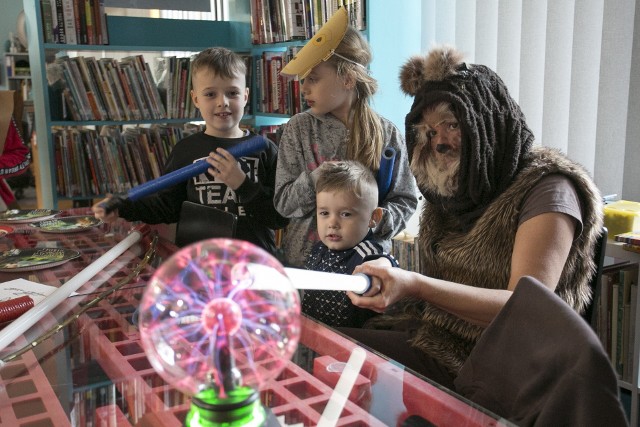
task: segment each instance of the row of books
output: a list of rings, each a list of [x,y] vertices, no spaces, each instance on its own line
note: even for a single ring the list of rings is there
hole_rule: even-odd
[[[623,249],[633,252],[640,253],[640,231],[633,231],[630,232],[619,234],[615,236],[615,240],[623,243]]]
[[[256,78],[255,83],[258,96],[256,103],[258,112],[267,113],[275,113],[289,115],[294,115],[304,110],[304,103],[299,80],[295,79],[291,79],[280,75],[280,71],[301,47],[297,46],[289,46],[286,51],[266,51],[254,58]]]
[[[178,126],[154,125],[150,127],[133,127],[122,130],[115,126],[105,126],[99,133],[93,129],[74,127],[66,127],[54,128],[53,135],[58,195],[62,197],[90,197],[107,194],[126,193],[132,188],[160,176],[172,148],[181,139],[188,134],[200,130],[200,127],[191,125],[184,128]]]
[[[392,239],[391,255],[395,258],[401,268],[410,271],[420,272],[420,255],[419,250],[418,237],[411,234],[405,231],[403,231]]]
[[[635,383],[632,378],[632,374],[634,363],[633,356],[634,352],[638,297],[638,263],[626,263],[605,268],[602,276],[600,294],[595,306],[597,313],[596,321],[594,328],[618,375],[619,379],[631,383]]]
[[[265,137],[277,144],[278,146],[284,130],[284,124],[279,125],[269,125],[261,126],[257,129],[251,129],[252,131]]]
[[[77,121],[96,120],[136,120],[178,118],[197,118],[199,115],[190,98],[190,58],[160,58],[164,63],[164,71],[162,75],[162,87],[156,84],[149,66],[142,55],[134,55],[118,60],[112,58],[78,57],[63,56],[56,59],[55,65],[59,68],[64,84],[61,94],[64,108],[63,118]]]
[[[166,57],[156,58],[159,63],[159,68],[162,70],[158,80],[158,85],[159,89],[163,95],[163,99],[166,106],[166,118],[195,118],[199,117],[199,113],[192,101],[191,94],[191,58],[183,57],[170,56]]]
[[[346,7],[350,18],[350,24],[360,30],[364,30],[366,26],[365,0],[251,0],[251,13],[252,43],[257,44],[264,44],[282,42],[294,40],[305,40],[311,38],[320,28],[337,10],[341,6]]]
[[[109,39],[107,25],[107,19],[104,7],[104,0],[40,0],[43,34],[45,43],[74,44],[103,45],[109,44]]]

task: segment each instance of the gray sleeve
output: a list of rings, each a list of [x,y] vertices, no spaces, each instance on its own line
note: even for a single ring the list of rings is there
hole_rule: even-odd
[[[403,137],[395,125],[386,119],[381,118],[385,136],[386,146],[394,148],[396,152],[392,181],[389,191],[380,206],[383,210],[383,219],[373,232],[376,238],[382,240],[390,239],[406,228],[406,224],[416,210],[417,202],[417,188],[414,177],[409,166],[407,148]]]
[[[541,179],[529,192],[524,201],[520,214],[518,226],[537,215],[549,212],[556,212],[566,214],[577,220],[576,237],[580,235],[582,230],[582,218],[581,207],[578,195],[574,186],[569,178],[560,174],[551,174]]]
[[[275,185],[274,204],[277,211],[285,217],[292,218],[304,217],[315,208],[315,189],[311,171],[305,166],[304,147],[309,145],[309,132],[301,133],[299,121],[295,115],[285,126],[279,145],[277,169]]]

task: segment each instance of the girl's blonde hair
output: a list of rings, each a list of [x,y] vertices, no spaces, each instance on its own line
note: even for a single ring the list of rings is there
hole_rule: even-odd
[[[379,169],[382,152],[384,148],[384,141],[381,120],[369,105],[369,101],[378,89],[377,81],[369,75],[367,67],[372,59],[370,47],[359,31],[349,26],[343,39],[335,50],[338,55],[333,55],[329,60],[336,68],[338,77],[345,77],[350,76],[355,82],[356,98],[352,109],[353,113],[350,125],[346,157],[350,160],[357,160],[375,172]],[[347,58],[346,60],[339,56]]]

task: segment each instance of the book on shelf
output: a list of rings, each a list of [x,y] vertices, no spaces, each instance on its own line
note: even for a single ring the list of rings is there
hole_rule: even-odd
[[[183,130],[177,126],[159,125],[148,128],[132,127],[121,131],[118,126],[104,126],[100,135],[93,129],[62,126],[52,128],[52,134],[58,195],[62,197],[92,197],[109,193],[123,193],[138,185],[160,176],[172,147],[184,136]]]
[[[70,97],[66,96],[64,106],[69,112],[65,117],[71,116],[72,120],[142,120],[167,118],[166,110],[157,86],[142,55],[126,57],[119,61],[112,58],[76,57],[63,56],[56,59],[56,63],[62,71],[64,85],[69,91]],[[178,118],[184,118],[186,113],[186,99],[189,89],[188,74],[183,77],[183,84],[178,88],[185,94],[184,105],[181,109],[184,113]]]
[[[65,44],[78,44],[76,32],[76,24],[73,0],[62,0],[63,18],[64,24]]]
[[[635,307],[636,301],[632,297],[632,288],[637,287],[638,271],[638,266],[635,264],[629,268],[621,270],[620,275],[620,281],[622,289],[621,293],[622,303],[622,315],[618,317],[619,325],[621,322],[622,332],[620,338],[622,341],[621,350],[618,357],[618,364],[623,381],[631,382],[633,365],[633,359],[628,356],[633,353],[635,326],[635,313],[632,314],[632,306]]]
[[[55,14],[53,21],[54,38],[56,41],[56,43],[67,44],[64,15],[63,0],[52,0],[52,5],[54,5],[54,9],[53,13]]]
[[[158,82],[158,86],[160,95],[165,101],[166,114],[168,118],[187,118],[196,116],[195,108],[189,99],[190,97],[191,86],[190,69],[191,58],[180,58],[173,56],[158,59],[162,71]]]
[[[640,245],[640,231],[631,231],[633,232],[628,232],[620,234],[615,235],[614,240],[615,238],[615,241],[636,245]]]
[[[98,175],[98,166],[95,159],[93,149],[93,144],[84,143],[82,146],[84,150],[87,168],[90,173],[89,179],[91,188],[91,194],[102,194],[103,192],[100,186],[100,179]]]
[[[70,44],[108,44],[107,20],[104,5],[104,0],[40,0],[43,34],[45,43]]]
[[[45,43],[53,43],[55,42],[53,18],[52,5],[52,1],[56,0],[41,0],[40,4],[41,8],[41,12],[43,35]]]
[[[299,39],[303,40],[311,37],[309,28],[307,24],[305,7],[307,2],[303,0],[292,0],[290,9],[291,21],[291,40]]]
[[[148,97],[143,94],[143,90],[140,85],[140,82],[137,75],[137,71],[133,67],[131,63],[122,60],[119,65],[123,86],[127,87],[132,99],[133,104],[135,104],[137,110],[140,118],[152,118],[151,107],[147,101]]]
[[[93,74],[83,56],[79,56],[71,58],[71,61],[75,62],[80,73],[92,113],[95,120],[107,120],[108,116],[103,93],[99,84],[98,76]]]
[[[166,118],[166,112],[157,86],[154,80],[148,65],[142,55],[136,55],[123,58],[121,62],[131,64],[136,73],[141,90],[147,104],[148,104],[151,118],[157,119]]]
[[[91,108],[89,104],[89,100],[77,66],[68,56],[63,56],[56,59],[56,63],[61,67],[65,84],[72,98],[72,102],[68,102],[67,106],[71,111],[72,117],[80,117],[80,120],[90,120],[93,118]]]
[[[640,253],[640,231],[633,231],[629,232],[623,233],[616,235],[614,239],[619,242],[623,242],[622,249],[633,252]]]
[[[410,233],[404,231],[392,238],[391,255],[395,258],[401,268],[410,271],[420,272],[420,255],[419,250],[418,237]]]
[[[113,58],[100,58],[97,62],[102,74],[103,82],[103,88],[105,95],[110,97],[111,102],[107,102],[115,108],[108,114],[112,120],[126,120],[130,119],[126,102],[123,91],[119,83],[119,79],[113,65]]]
[[[366,21],[365,0],[347,0],[340,2],[334,0],[250,0],[250,11],[251,35],[253,44],[265,44],[310,39],[337,10],[340,4],[344,4],[349,16],[350,24],[355,28],[362,31],[366,29]]]
[[[134,96],[132,85],[125,71],[118,61],[113,60],[111,69],[118,86],[121,88],[126,107],[125,112],[128,113],[127,120],[139,120],[143,118],[141,106],[138,103]]]
[[[634,356],[635,346],[635,338],[637,323],[637,310],[638,286],[637,281],[630,286],[630,296],[629,294],[630,307],[628,323],[629,326],[627,336],[628,341],[627,352],[626,367],[624,375],[627,381],[633,383],[633,371],[635,364],[639,362],[635,360]],[[636,268],[635,273],[635,277],[638,278],[638,271]]]
[[[595,330],[605,350],[609,356],[612,364],[620,379],[631,383],[634,363],[633,356],[635,345],[635,332],[636,328],[638,263],[623,263],[604,269],[602,276],[599,297],[596,302],[597,312],[597,319],[595,325]]]

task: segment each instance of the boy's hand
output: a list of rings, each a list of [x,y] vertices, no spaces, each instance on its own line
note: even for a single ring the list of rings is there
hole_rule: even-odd
[[[208,169],[208,172],[217,179],[223,182],[234,191],[237,190],[244,181],[246,177],[245,173],[242,170],[238,161],[227,151],[219,147],[215,152],[211,152],[209,156],[206,160],[212,167]]]
[[[94,214],[95,218],[99,219],[106,223],[110,223],[113,222],[119,218],[118,211],[117,209],[112,210],[111,212],[107,213],[105,208],[105,204],[111,200],[112,196],[108,195],[108,197],[92,206],[92,210]]]

